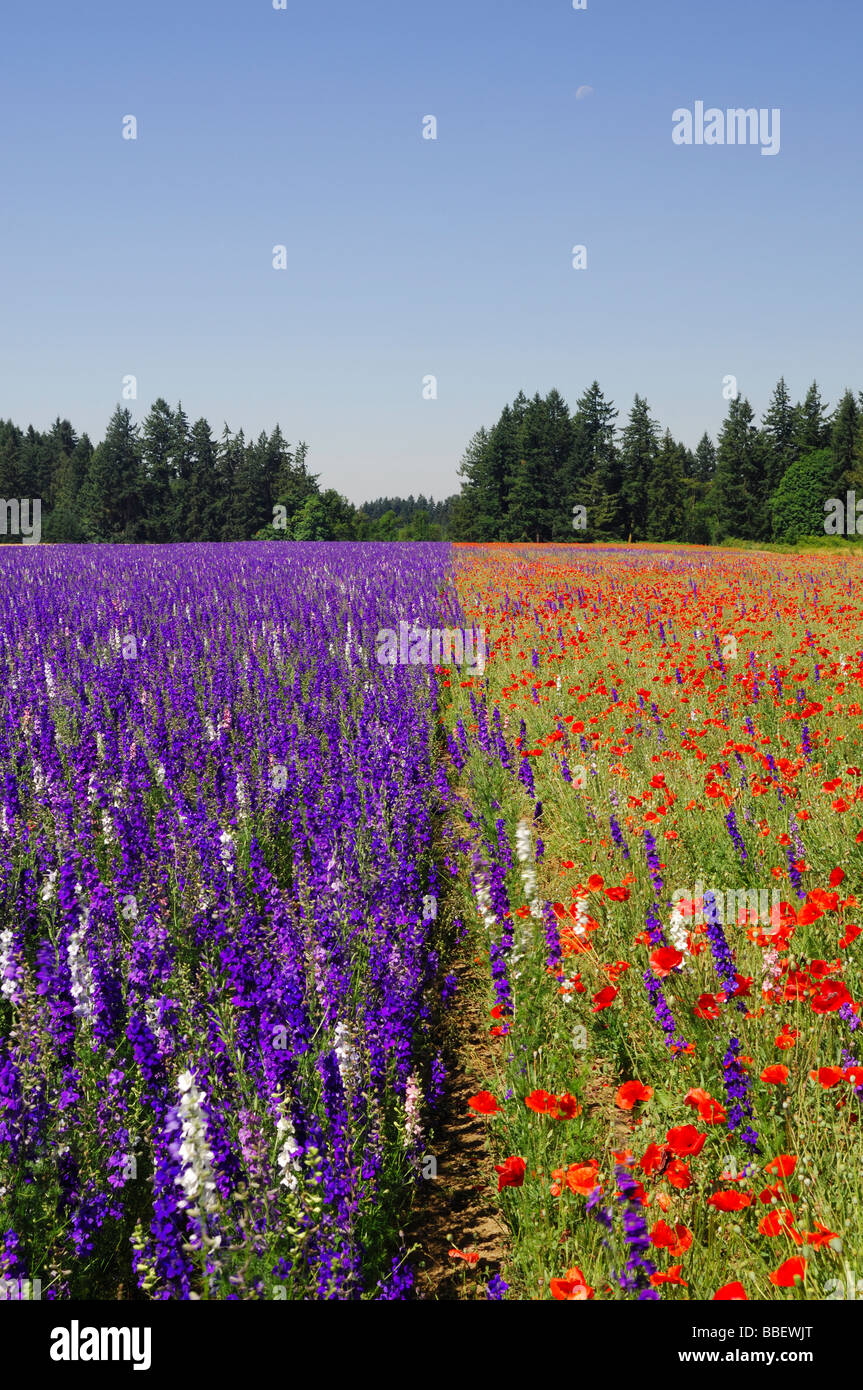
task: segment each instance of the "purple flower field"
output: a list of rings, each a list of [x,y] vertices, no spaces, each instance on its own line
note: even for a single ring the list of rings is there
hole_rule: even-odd
[[[46,547],[0,551],[0,651],[3,709],[0,755],[0,1277],[41,1279],[43,1298],[401,1298],[410,1292],[410,1266],[391,1240],[422,1157],[422,1116],[443,1085],[430,1020],[441,982],[435,914],[424,909],[437,892],[432,829],[448,793],[442,771],[432,773],[434,698],[427,667],[377,665],[374,634],[404,619],[432,623],[440,617],[449,546],[240,544],[148,548]]]

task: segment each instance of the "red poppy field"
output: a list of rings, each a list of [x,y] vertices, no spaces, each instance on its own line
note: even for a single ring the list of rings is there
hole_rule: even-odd
[[[861,867],[863,863],[863,671],[860,564],[853,559],[688,550],[464,545],[456,549],[456,576],[465,622],[486,628],[489,656],[482,675],[441,671],[443,735],[459,813],[450,830],[461,872],[455,893],[487,1020],[486,1075],[468,1103],[485,1127],[487,1166],[476,1178],[493,1182],[509,1241],[501,1272],[510,1298],[569,1300],[827,1300],[863,1294],[863,1244],[859,1200],[863,1082]],[[451,1258],[480,1280],[469,1239],[454,1231]]]

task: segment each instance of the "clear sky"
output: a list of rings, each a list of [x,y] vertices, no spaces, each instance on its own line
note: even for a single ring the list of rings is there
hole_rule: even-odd
[[[138,378],[137,419],[160,394],[189,413],[254,434],[279,422],[290,441],[308,440],[310,467],[355,502],[380,495],[456,491],[458,461],[471,434],[518,392],[558,388],[571,405],[594,377],[624,415],[638,390],[663,424],[690,445],[722,422],[724,377],[733,373],[760,416],[781,373],[797,399],[816,375],[831,405],[845,386],[863,387],[861,299],[863,4],[855,0],[596,0],[578,12],[569,0],[293,0],[277,11],[270,0],[144,0],[138,4],[33,0],[5,11],[0,99],[0,416],[45,428],[58,413],[99,438],[130,374]],[[781,109],[781,146],[774,157],[756,147],[674,145],[671,112],[695,105]],[[587,246],[587,269],[572,269],[573,245]],[[138,140],[122,139],[125,115],[137,117]],[[273,269],[273,246],[287,247],[287,270]],[[438,399],[423,400],[424,376],[437,377]],[[422,139],[424,116],[437,118],[437,140]]]

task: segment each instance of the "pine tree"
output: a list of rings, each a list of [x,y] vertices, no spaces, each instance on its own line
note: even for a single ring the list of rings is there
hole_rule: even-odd
[[[765,453],[763,439],[754,424],[754,414],[748,400],[739,396],[729,402],[729,411],[719,436],[715,477],[711,495],[712,510],[717,530],[717,538],[764,539],[770,535],[771,522],[769,499],[765,485]]]
[[[216,444],[207,420],[201,417],[192,428],[189,440],[190,470],[186,519],[188,534],[187,539],[193,541],[215,541],[220,538],[223,522],[223,500],[220,494]]]
[[[174,538],[174,525],[176,501],[172,491],[175,477],[175,459],[177,451],[177,424],[172,410],[164,398],[157,398],[145,418],[141,431],[142,480],[141,485],[142,503],[147,539],[154,542],[165,542]]]
[[[627,533],[635,540],[647,539],[648,497],[653,470],[659,451],[659,428],[651,416],[647,401],[636,394],[623,434],[620,454],[621,474],[621,494],[625,510],[625,525]]]
[[[799,433],[799,408],[792,404],[784,378],[782,376],[774,389],[769,407],[763,418],[762,431],[766,452],[765,465],[768,491],[772,495],[789,465],[800,455],[796,441]]]
[[[670,541],[683,539],[685,533],[689,492],[685,475],[686,447],[676,443],[667,429],[659,452],[653,464],[647,488],[647,508],[646,539],[653,541]]]
[[[146,538],[141,502],[142,474],[138,430],[128,409],[118,406],[111,417],[104,440],[93,452],[81,493],[81,523],[88,540],[130,543]]]
[[[835,463],[834,485],[836,490],[856,488],[862,482],[858,450],[861,440],[861,416],[856,399],[851,389],[846,389],[839,403],[833,419],[831,435],[831,446]]]
[[[715,474],[716,464],[716,449],[708,433],[704,432],[695,450],[694,460],[693,477],[698,484],[707,485],[712,483]]]
[[[817,382],[813,381],[802,404],[797,406],[797,427],[794,438],[794,445],[798,456],[829,447],[831,430],[829,421],[826,417],[826,408],[822,403]]]
[[[566,491],[571,498],[570,511],[573,503],[587,506],[589,497],[594,516],[588,509],[588,526],[601,525],[601,534],[620,538],[624,525],[620,461],[615,442],[615,420],[618,414],[611,401],[606,401],[597,381],[594,381],[578,401],[573,419],[573,448],[564,473]]]

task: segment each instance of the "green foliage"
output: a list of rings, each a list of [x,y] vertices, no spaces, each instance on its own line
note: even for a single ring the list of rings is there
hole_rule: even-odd
[[[821,449],[807,454],[796,460],[787,468],[771,501],[774,540],[792,544],[805,535],[824,534],[825,502],[834,495],[835,461],[831,449]]]

